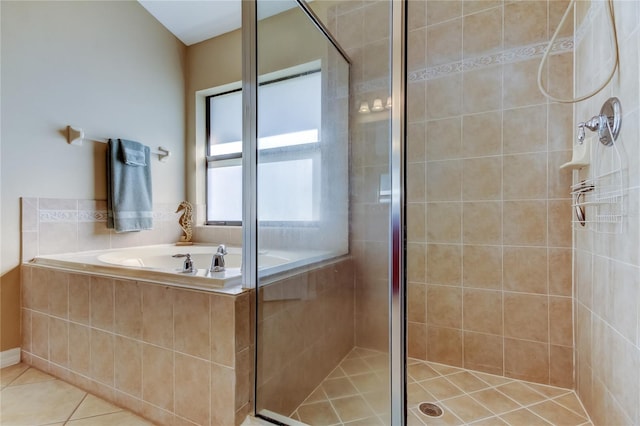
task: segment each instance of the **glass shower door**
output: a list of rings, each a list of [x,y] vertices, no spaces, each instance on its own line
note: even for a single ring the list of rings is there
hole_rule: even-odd
[[[354,274],[349,252],[349,62],[295,1],[257,1],[257,110],[257,262],[258,274],[257,327],[256,414],[286,423],[295,420],[308,421],[305,403],[314,400],[310,410],[328,408],[331,402],[317,389],[354,347]],[[330,421],[340,422],[335,413],[330,413]]]

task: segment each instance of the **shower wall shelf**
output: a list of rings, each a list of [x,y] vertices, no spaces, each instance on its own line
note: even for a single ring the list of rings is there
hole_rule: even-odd
[[[86,137],[82,128],[75,127],[68,125],[67,128],[67,140],[68,144],[78,146],[82,146],[83,141],[87,141],[97,143],[101,143],[105,144],[109,141],[107,139],[103,139],[89,138]],[[158,150],[151,150],[151,154],[157,155],[160,162],[166,162],[168,158],[171,154],[171,151],[159,145]]]
[[[621,109],[619,100],[614,97],[605,102],[601,110],[600,115],[592,117],[589,121],[579,124],[578,143],[585,142],[584,128],[597,132],[601,145],[591,144],[593,162],[589,170],[589,176],[575,184],[571,188],[575,218],[573,222],[575,228],[586,227],[598,233],[622,233],[626,211],[626,195],[628,190],[625,173],[626,167],[626,160],[622,148],[616,141],[620,131],[621,121]]]

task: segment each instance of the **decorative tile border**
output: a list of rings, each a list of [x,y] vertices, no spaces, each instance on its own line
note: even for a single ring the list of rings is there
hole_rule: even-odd
[[[542,57],[549,43],[545,42],[515,48],[489,55],[485,55],[460,61],[414,71],[409,73],[408,78],[408,82],[415,82],[434,79],[450,75],[484,68],[497,65],[515,63],[535,58]],[[556,41],[551,47],[551,54],[557,54],[564,53],[573,51],[574,45],[573,38],[564,38]]]
[[[408,73],[408,82],[414,82],[426,81],[451,75],[492,66],[506,64],[515,63],[536,58],[542,57],[549,42],[544,42],[526,46],[518,47],[489,55],[485,55],[451,63],[412,71]],[[353,89],[356,94],[385,90],[390,91],[390,78],[380,78],[359,83],[353,84]],[[558,40],[551,46],[551,54],[559,54],[573,51],[574,47],[574,42],[572,37],[567,37]]]
[[[72,222],[74,223],[78,221],[78,212],[74,210],[39,210],[39,221],[42,223],[68,223]]]
[[[58,223],[87,222],[106,222],[107,218],[107,210],[81,210],[77,211],[73,210],[39,210],[39,223]],[[162,207],[154,206],[153,217],[154,220],[165,221],[172,221],[177,219],[179,215],[172,210],[163,209]]]

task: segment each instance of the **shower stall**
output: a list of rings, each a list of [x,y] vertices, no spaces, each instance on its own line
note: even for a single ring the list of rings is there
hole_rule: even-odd
[[[536,87],[537,66],[568,4],[552,1],[341,1],[291,2],[289,26],[266,16],[269,2],[258,0],[254,9],[245,3],[245,102],[257,108],[246,111],[244,179],[255,191],[246,195],[244,217],[246,270],[256,291],[255,412],[259,416],[286,424],[428,424],[433,421],[458,425],[482,420],[518,424],[540,421],[577,425],[589,421],[574,393],[573,358],[570,195],[571,175],[557,167],[571,157],[572,107],[547,100]],[[312,136],[296,146],[273,148],[268,145],[274,105],[267,102],[270,92],[299,77],[315,81],[316,91],[298,95],[294,116]],[[542,74],[545,86],[564,97],[573,84],[573,27],[569,22],[556,39]],[[275,280],[263,276],[256,255],[287,246],[321,262]]]
[[[290,422],[342,424],[357,420],[387,424],[401,424],[404,373],[403,236],[401,200],[402,158],[402,78],[392,84],[391,13],[397,14],[396,29],[401,36],[402,2],[378,2],[367,7],[356,2],[332,2],[260,1],[243,3],[244,103],[256,107],[245,109],[243,171],[245,194],[243,215],[245,274],[256,291],[255,412],[260,417],[286,423]],[[258,254],[285,248],[303,253],[313,262],[283,276],[263,276]],[[402,77],[401,43],[395,48],[397,71],[393,76]],[[270,12],[276,2],[284,12],[274,16]],[[357,16],[345,13],[355,5],[359,10]]]

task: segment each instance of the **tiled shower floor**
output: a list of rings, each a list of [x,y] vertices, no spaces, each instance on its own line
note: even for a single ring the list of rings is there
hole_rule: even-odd
[[[409,410],[407,424],[411,426],[436,425],[510,425],[514,426],[557,425],[592,425],[575,393],[570,390],[536,384],[414,359],[408,359],[407,397]],[[295,411],[291,417],[313,426],[328,425],[355,425],[370,426],[386,424],[388,397],[382,390],[387,373],[387,355],[356,347],[341,363]],[[422,402],[434,402],[444,409],[444,415],[439,418],[429,418],[418,411],[417,406]]]

